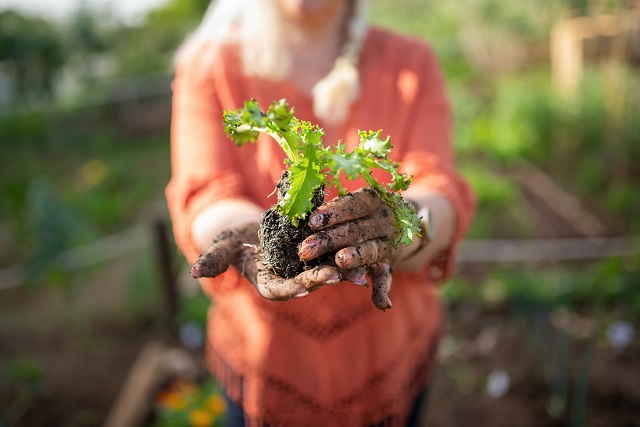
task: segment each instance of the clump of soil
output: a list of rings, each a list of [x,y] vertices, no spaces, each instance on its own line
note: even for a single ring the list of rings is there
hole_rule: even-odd
[[[298,245],[307,237],[313,233],[308,224],[308,217],[299,221],[297,226],[293,225],[289,219],[277,210],[276,206],[273,206],[263,214],[260,235],[263,258],[263,264],[271,271],[279,276],[286,278],[294,277],[307,269],[318,265],[325,259],[321,258],[305,262],[301,261],[298,255]],[[277,184],[278,201],[284,197],[290,186],[288,179],[288,172],[284,171]],[[324,188],[319,188],[314,193],[312,200],[314,207],[320,206],[324,201]]]

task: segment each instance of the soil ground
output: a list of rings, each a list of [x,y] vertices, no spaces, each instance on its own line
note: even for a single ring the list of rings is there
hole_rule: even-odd
[[[3,366],[11,357],[27,355],[39,362],[45,372],[42,391],[19,421],[9,425],[30,427],[47,426],[94,426],[102,424],[141,347],[150,340],[158,339],[170,343],[173,339],[161,319],[162,312],[154,309],[134,318],[109,316],[104,310],[90,318],[82,316],[74,318],[60,314],[64,307],[59,297],[41,292],[4,298],[0,304],[4,319],[0,331],[0,362]],[[486,426],[559,426],[572,425],[568,414],[552,417],[547,410],[551,397],[551,389],[543,374],[543,367],[530,339],[531,329],[526,319],[506,309],[491,311],[472,304],[463,304],[450,308],[448,333],[442,343],[423,424],[432,427],[481,425]],[[589,371],[588,403],[586,408],[587,426],[640,426],[640,336],[636,335],[625,351],[615,352],[603,345],[596,345]],[[485,392],[488,374],[495,369],[502,369],[509,374],[510,387],[504,396],[494,399]],[[19,306],[29,318],[7,315],[10,309]],[[494,338],[489,345],[480,343],[492,332]]]
[[[552,384],[546,379],[539,347],[534,344],[531,321],[509,310],[490,311],[472,305],[456,307],[449,313],[458,320],[449,324],[448,338],[455,337],[459,345],[455,350],[438,359],[424,426],[441,427],[481,425],[486,426],[564,426],[579,425],[571,415],[572,394],[575,389],[575,381],[581,370],[577,364],[581,355],[578,345],[574,345],[570,358],[571,367],[568,373],[568,408],[565,414],[551,415],[549,409],[552,398]],[[586,406],[575,405],[577,410],[583,409],[587,426],[640,426],[640,342],[640,337],[636,335],[634,339],[623,351],[615,352],[601,342],[595,343],[588,372],[588,392]],[[506,371],[511,379],[508,391],[501,397],[492,399],[486,390],[488,374],[497,369]],[[486,339],[494,331],[496,340],[488,347]]]

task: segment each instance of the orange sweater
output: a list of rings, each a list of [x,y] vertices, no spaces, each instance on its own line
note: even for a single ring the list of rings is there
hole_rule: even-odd
[[[246,99],[256,98],[263,109],[279,98],[286,98],[300,119],[321,124],[326,132],[325,143],[332,144],[341,138],[350,149],[359,142],[357,131],[383,129],[383,135],[391,135],[393,157],[402,163],[402,171],[414,175],[412,186],[436,189],[448,197],[457,213],[457,234],[450,252],[415,274],[394,273],[391,294],[393,309],[382,312],[372,305],[369,289],[346,283],[324,288],[304,298],[277,303],[262,299],[234,268],[217,278],[201,280],[204,292],[215,300],[209,312],[207,356],[210,368],[232,399],[243,406],[250,425],[295,426],[356,426],[382,422],[402,424],[416,396],[426,383],[442,324],[442,313],[436,285],[450,274],[456,247],[470,223],[474,206],[473,193],[455,171],[450,132],[450,116],[443,79],[433,52],[423,42],[374,28],[369,32],[360,61],[362,91],[343,126],[324,126],[312,113],[312,99],[288,83],[244,77],[238,57],[227,48],[205,73],[198,73],[198,57],[178,64],[174,86],[172,130],[172,177],[166,192],[177,245],[191,263],[199,254],[190,236],[192,219],[209,203],[227,197],[243,197],[267,208],[276,201],[271,194],[282,170],[284,157],[279,146],[265,137],[256,144],[236,149],[224,134],[221,125],[222,109],[239,108]],[[357,189],[363,182],[345,182],[348,189]]]

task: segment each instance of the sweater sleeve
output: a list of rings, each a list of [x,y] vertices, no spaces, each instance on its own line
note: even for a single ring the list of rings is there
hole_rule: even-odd
[[[461,241],[470,225],[475,208],[476,201],[471,187],[456,171],[451,131],[451,117],[444,79],[436,58],[431,49],[422,47],[411,67],[401,71],[398,78],[398,87],[402,97],[410,99],[406,113],[408,117],[401,162],[403,172],[413,175],[412,188],[438,191],[445,196],[451,203],[455,211],[456,219],[454,238],[448,250],[432,262],[426,269],[431,279],[441,282],[449,278],[455,265],[455,255]]]
[[[222,106],[216,93],[214,72],[204,72],[195,58],[177,65],[175,78],[172,85],[171,158],[172,175],[166,190],[167,201],[177,246],[191,264],[198,258],[199,251],[191,237],[191,227],[194,219],[202,209],[217,201],[232,197],[244,197],[245,191],[242,176],[236,162],[233,146],[224,133],[222,123]]]

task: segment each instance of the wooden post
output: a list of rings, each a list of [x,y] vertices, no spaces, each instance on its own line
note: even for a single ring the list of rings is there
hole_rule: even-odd
[[[167,320],[171,333],[177,336],[177,318],[179,306],[179,293],[176,284],[176,274],[173,267],[173,258],[171,251],[167,234],[167,222],[163,219],[157,219],[154,224],[155,237],[155,241],[158,259],[162,280],[165,297],[165,303],[167,315]]]
[[[549,413],[555,417],[561,416],[566,412],[567,405],[570,371],[570,363],[573,340],[570,332],[572,319],[570,314],[565,308],[558,308],[551,312],[550,317],[550,322],[553,329],[553,340],[551,344],[553,348],[553,371],[551,381],[551,388],[552,394],[548,409]]]
[[[560,21],[553,29],[551,33],[550,49],[552,77],[553,82],[560,93],[566,96],[573,96],[578,88],[585,63],[633,60],[624,56],[633,33],[640,29],[640,11],[627,10],[619,15],[603,15],[588,17],[580,17]]]
[[[583,65],[583,55],[581,35],[576,27],[578,26],[574,20],[562,21],[553,28],[551,35],[551,45],[550,49],[552,77],[553,83],[558,91],[567,97],[576,91],[582,71]]]
[[[170,347],[161,342],[152,341],[144,344],[116,397],[104,423],[104,427],[139,427],[147,424],[145,420],[153,410],[154,398],[160,386],[168,380],[178,377],[194,378],[199,368],[199,364],[187,350],[179,347]]]
[[[564,308],[557,308],[550,314],[550,323],[554,330],[554,334],[558,339],[554,344],[556,356],[554,377],[551,386],[553,395],[550,402],[550,409],[555,410],[550,413],[556,416],[564,415],[568,406],[570,410],[569,416],[572,427],[582,427],[587,424],[586,416],[590,367],[592,355],[594,349],[597,330],[595,319],[581,316]],[[572,390],[568,392],[572,366],[574,366]],[[571,403],[567,401],[571,394]],[[573,360],[577,355],[577,360]]]
[[[151,342],[144,345],[121,389],[104,423],[104,427],[136,427],[141,425],[152,406],[153,394],[162,379],[165,372],[163,366],[163,351],[165,347],[161,342]]]
[[[574,382],[570,417],[572,427],[582,427],[587,425],[588,391],[591,361],[596,344],[597,334],[597,330],[595,320],[588,318],[580,317],[575,328],[575,334],[577,341],[579,350]]]

